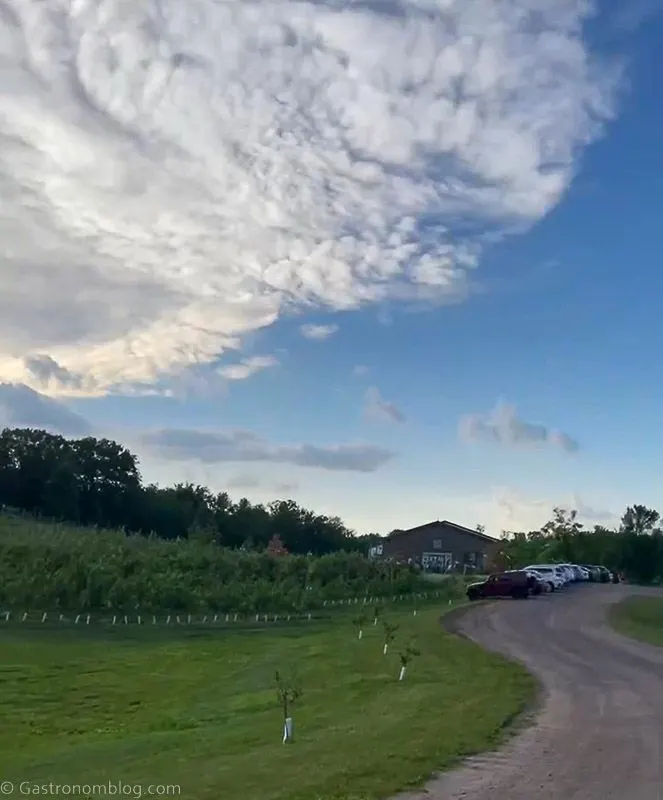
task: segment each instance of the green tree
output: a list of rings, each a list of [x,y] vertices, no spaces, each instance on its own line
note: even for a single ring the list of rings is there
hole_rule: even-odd
[[[655,510],[642,505],[636,505],[628,506],[621,519],[620,530],[623,533],[638,534],[644,534],[651,533],[655,528],[660,518],[660,514]]]

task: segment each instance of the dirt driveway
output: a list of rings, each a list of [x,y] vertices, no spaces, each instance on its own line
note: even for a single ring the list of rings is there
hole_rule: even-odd
[[[541,681],[545,691],[544,704],[535,724],[520,733],[500,752],[470,759],[465,765],[430,782],[426,791],[401,796],[401,800],[590,800],[663,800],[663,650],[626,639],[610,630],[604,621],[608,605],[632,593],[645,593],[625,586],[588,585],[572,587],[561,593],[524,601],[505,601],[471,610],[455,623],[459,631],[489,649],[501,652],[524,663]]]

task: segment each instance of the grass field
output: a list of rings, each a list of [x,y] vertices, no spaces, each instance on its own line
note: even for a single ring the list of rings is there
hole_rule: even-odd
[[[386,797],[403,788],[423,782],[432,772],[446,767],[465,755],[495,746],[509,721],[527,705],[536,687],[524,669],[441,631],[438,609],[429,608],[413,616],[411,610],[390,613],[387,618],[401,626],[390,653],[383,656],[381,627],[369,626],[360,642],[349,617],[341,615],[320,625],[291,626],[272,631],[206,632],[141,628],[36,630],[16,623],[0,628],[0,778],[35,783],[99,784],[111,780],[131,784],[178,784],[183,798],[195,800],[363,800]],[[288,746],[281,743],[282,722],[274,687],[274,671],[297,672],[304,694],[294,713],[296,741]],[[409,665],[406,679],[399,683],[398,643],[412,640],[422,653]]]
[[[655,645],[663,646],[663,597],[630,597],[612,606],[610,613],[610,622],[615,629],[624,635]]]

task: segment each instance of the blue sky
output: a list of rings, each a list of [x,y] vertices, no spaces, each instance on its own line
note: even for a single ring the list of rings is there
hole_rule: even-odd
[[[489,533],[541,525],[555,505],[574,506],[586,522],[612,522],[629,502],[663,505],[655,467],[663,442],[658,422],[661,276],[658,244],[663,191],[661,77],[656,70],[656,43],[663,40],[663,3],[602,4],[593,18],[579,0],[544,0],[527,19],[499,0],[481,0],[472,6],[423,0],[397,3],[404,17],[351,3],[272,3],[255,22],[261,3],[224,18],[234,4],[201,3],[207,23],[197,28],[169,5],[151,41],[128,41],[108,59],[108,75],[91,56],[95,37],[103,35],[92,14],[80,13],[77,69],[91,99],[86,107],[68,75],[52,77],[47,65],[71,56],[32,3],[13,0],[17,28],[7,52],[14,89],[0,104],[0,150],[7,248],[0,304],[0,411],[7,424],[43,425],[74,435],[88,431],[121,439],[140,455],[144,478],[165,483],[188,479],[261,502],[287,495],[307,506],[340,517],[361,532],[413,526],[437,517],[486,527]],[[238,50],[221,58],[206,37],[233,19]],[[132,54],[146,46],[153,62],[146,78]],[[48,73],[58,104],[43,100],[38,79]],[[34,30],[26,71],[19,28]],[[182,51],[196,66],[182,73],[171,66]],[[104,25],[119,28],[132,22],[110,16]],[[169,79],[160,60],[171,49]]]

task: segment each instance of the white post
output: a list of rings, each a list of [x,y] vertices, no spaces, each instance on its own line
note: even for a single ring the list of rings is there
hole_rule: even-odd
[[[384,646],[383,650],[383,654],[386,655],[388,651],[388,643],[385,643]]]
[[[23,623],[24,622],[27,620],[28,614],[27,612],[24,612],[22,619]]]
[[[176,623],[179,624],[180,624],[180,619],[179,615],[176,615]]]
[[[207,622],[207,618],[206,614],[203,618],[202,622],[203,624]]]
[[[293,740],[294,732],[293,721],[291,717],[287,717],[284,721],[283,743],[291,742]]]
[[[86,617],[86,624],[88,625],[90,624],[90,620],[91,618],[89,614]]]
[[[127,615],[124,615],[124,623],[125,625],[128,624],[128,619]]]
[[[234,615],[233,622],[237,622],[238,620],[238,615],[236,612]]]
[[[361,629],[359,629],[358,635],[358,639],[360,639],[361,640],[363,636],[363,630]]]
[[[137,617],[137,622],[140,626],[142,623],[142,618],[139,614]]]
[[[399,680],[400,681],[402,681],[404,679],[406,671],[406,667],[404,666],[402,666],[400,671]]]
[[[191,620],[192,618],[190,614],[189,614],[187,618],[187,624],[191,624]]]
[[[156,625],[157,623],[156,617],[157,616],[153,615],[153,625]]]
[[[5,620],[7,623],[10,619],[11,612],[10,611],[6,611],[8,612],[5,612]]]
[[[166,620],[166,624],[169,625],[171,621],[171,615],[168,615]]]
[[[42,616],[42,622],[43,624],[46,620],[47,616],[47,612],[44,612]]]
[[[78,624],[80,619],[80,614],[77,614],[75,618],[74,624]]]
[[[117,617],[115,614],[112,619],[112,625],[115,625],[117,621]]]
[[[413,616],[416,616],[417,614],[417,609],[415,608],[413,612]]]

